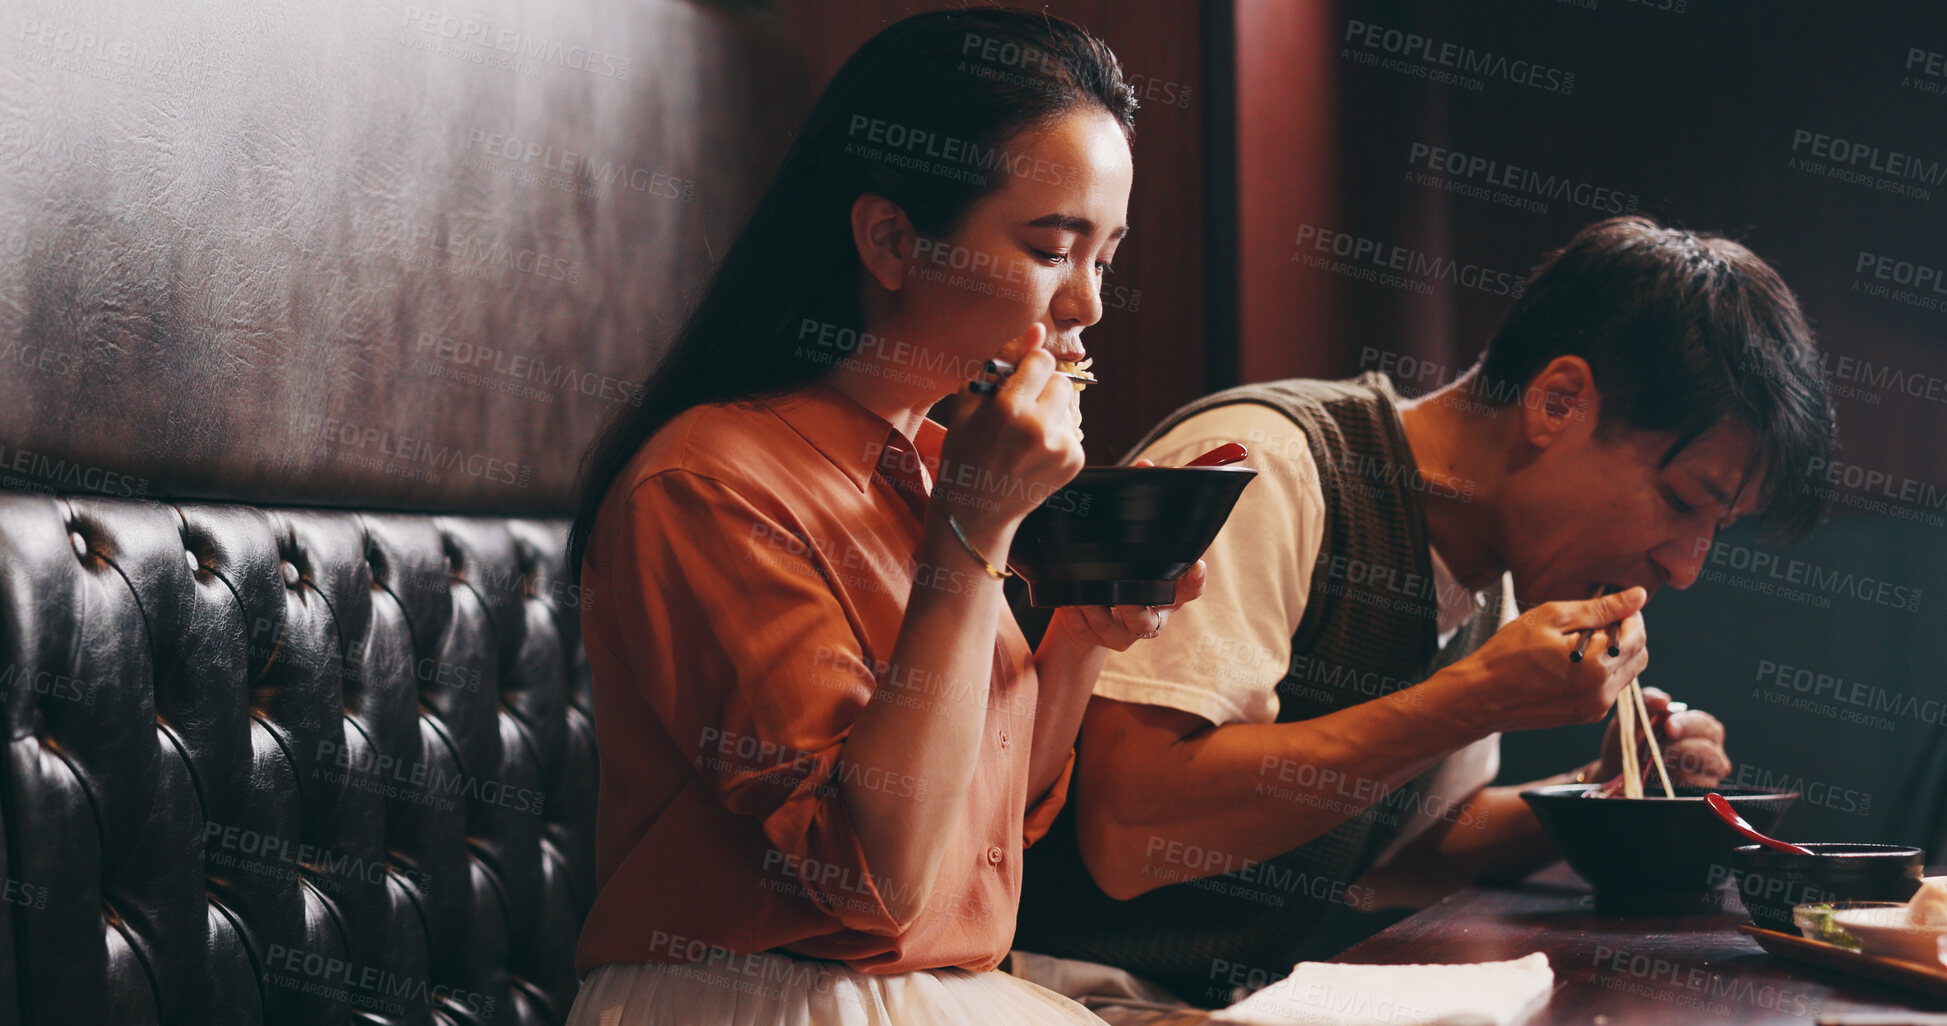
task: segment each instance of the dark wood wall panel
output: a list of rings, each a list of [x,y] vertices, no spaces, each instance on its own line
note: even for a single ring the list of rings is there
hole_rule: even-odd
[[[669,0],[291,2],[287,0],[74,1],[10,3],[0,50],[0,488],[419,509],[554,511],[568,508],[575,463],[603,415],[631,397],[781,149],[780,83],[791,68],[770,20],[724,6]]]

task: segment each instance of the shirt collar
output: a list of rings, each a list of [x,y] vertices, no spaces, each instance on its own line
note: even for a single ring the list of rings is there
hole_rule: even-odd
[[[915,439],[909,440],[886,420],[822,380],[788,395],[760,401],[864,492],[878,464],[879,455],[890,445],[903,443],[914,448],[931,469],[935,468],[945,428],[930,419],[923,420]]]
[[[1428,549],[1431,560],[1438,611],[1437,632],[1443,637],[1463,624],[1486,605],[1486,591],[1470,591],[1461,586],[1437,550],[1430,545]]]

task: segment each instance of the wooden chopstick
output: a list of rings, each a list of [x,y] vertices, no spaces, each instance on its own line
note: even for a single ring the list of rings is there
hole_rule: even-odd
[[[1666,797],[1675,797],[1642,692],[1639,678],[1630,681],[1616,699],[1616,712],[1620,729],[1625,798],[1644,798],[1641,762],[1635,739],[1639,722]],[[1581,638],[1569,657],[1573,663],[1583,659],[1595,631],[1591,628],[1580,632]],[[1608,652],[1611,658],[1619,654],[1617,634],[1620,625],[1611,625]],[[1590,597],[1594,599],[1604,594],[1603,586],[1596,585]]]
[[[997,380],[978,379],[970,382],[970,390],[978,394],[989,394],[998,390],[1001,384],[1018,369],[1010,362],[999,360],[988,360],[984,368],[987,373],[999,376]],[[1081,385],[1100,383],[1090,371],[1067,371],[1057,370],[1055,373]]]
[[[1621,751],[1624,798],[1643,798],[1640,770],[1637,758],[1635,735],[1635,711],[1633,703],[1628,700],[1626,686],[1624,694],[1619,696],[1616,706],[1621,738]]]
[[[1640,679],[1635,679],[1625,688],[1631,698],[1642,723],[1644,736],[1647,741],[1665,796],[1671,798],[1675,797],[1660,750],[1660,746],[1654,736],[1653,724],[1651,718],[1647,712],[1646,703],[1642,693]]]

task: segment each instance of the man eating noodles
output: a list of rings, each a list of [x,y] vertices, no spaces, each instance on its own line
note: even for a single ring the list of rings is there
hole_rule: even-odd
[[[1649,662],[1641,609],[1658,588],[1694,583],[1715,531],[1749,515],[1792,537],[1811,528],[1822,508],[1802,476],[1832,449],[1833,418],[1811,334],[1789,288],[1742,244],[1628,216],[1589,225],[1542,264],[1472,369],[1432,395],[1404,402],[1378,373],[1347,382],[1288,380],[1235,388],[1188,404],[1149,434],[1136,454],[1170,466],[1229,440],[1246,443],[1258,475],[1206,555],[1211,586],[1162,640],[1109,657],[1085,717],[1071,806],[1030,859],[1013,968],[1059,990],[1158,994],[1131,973],[1196,1004],[1217,1005],[1343,946],[1348,913],[1419,904],[1478,879],[1522,875],[1557,855],[1515,787],[1495,787],[1500,732],[1597,722]],[[1713,784],[1730,769],[1719,721],[1649,688],[1647,701],[1674,783]],[[1620,742],[1613,721],[1599,758],[1543,783],[1606,782],[1620,773]],[[1587,632],[1587,657],[1570,658]]]

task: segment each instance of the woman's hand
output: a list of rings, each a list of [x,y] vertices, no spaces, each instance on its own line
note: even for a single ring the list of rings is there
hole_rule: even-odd
[[[1201,559],[1177,581],[1176,602],[1166,606],[1068,606],[1057,609],[1050,623],[1050,634],[1060,629],[1072,643],[1124,652],[1138,640],[1156,637],[1162,630],[1172,612],[1201,595],[1205,589],[1208,574],[1206,563]]]
[[[1128,649],[1136,640],[1153,638],[1159,635],[1172,612],[1201,595],[1207,585],[1207,564],[1200,558],[1177,582],[1175,603],[1165,606],[1074,606],[1058,608],[1050,623],[1050,634],[1059,628],[1068,640],[1087,646],[1096,646],[1120,652]],[[1154,467],[1154,461],[1139,458],[1130,465],[1136,467]]]
[[[1053,492],[1069,482],[1083,466],[1084,455],[1072,413],[1073,385],[1055,372],[1055,359],[1043,347],[1047,328],[1038,322],[1001,350],[1001,358],[1012,358],[1017,370],[991,395],[966,397],[942,444],[940,472],[932,497],[969,532],[1009,531]]]

